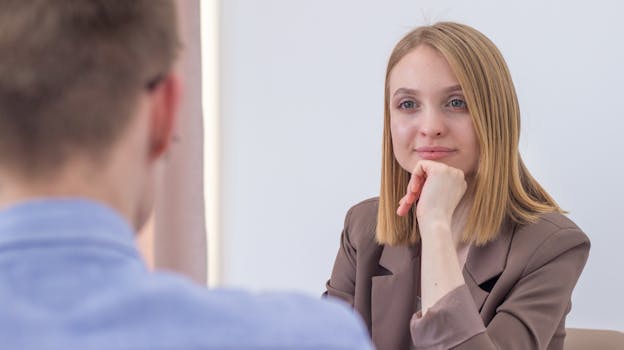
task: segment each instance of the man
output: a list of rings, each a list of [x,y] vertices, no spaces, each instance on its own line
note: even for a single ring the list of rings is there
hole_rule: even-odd
[[[170,0],[0,0],[0,346],[4,349],[367,349],[371,347],[362,324],[349,309],[337,303],[288,294],[267,294],[252,296],[243,292],[219,290],[209,291],[173,274],[147,272],[134,244],[134,232],[143,225],[151,209],[153,180],[157,166],[169,146],[180,91],[178,80],[171,70],[178,49],[174,6]]]

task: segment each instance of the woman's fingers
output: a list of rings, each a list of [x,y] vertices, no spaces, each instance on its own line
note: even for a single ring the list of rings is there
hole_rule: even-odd
[[[406,194],[403,196],[399,202],[399,206],[397,210],[397,215],[402,216],[406,215],[409,211],[413,205],[418,199],[420,195],[425,178],[424,175],[424,170],[421,169],[419,172],[415,170],[412,174],[408,183]]]
[[[415,201],[416,201],[417,198],[414,193],[408,192],[401,198],[399,202],[399,206],[397,210],[397,215],[402,216],[406,215],[409,211]]]
[[[412,184],[412,188],[409,187],[407,188],[413,192],[419,191],[424,183],[426,177],[427,171],[428,161],[419,161],[416,165],[412,172],[410,183]]]
[[[400,202],[399,206],[396,213],[397,213],[398,216],[403,216],[407,214],[409,210],[410,206],[410,205],[405,204],[405,201],[402,199]]]
[[[411,176],[406,189],[406,193],[399,202],[399,206],[397,210],[397,215],[402,216],[406,215],[417,201],[425,201],[424,205],[419,204],[419,208],[420,214],[440,209],[446,212],[450,210],[451,214],[465,190],[466,185],[463,173],[459,170],[448,166],[442,163],[426,160],[421,160],[416,165],[412,172]],[[428,182],[426,191],[425,188],[425,182]]]
[[[410,194],[407,194],[400,200],[398,209],[397,210],[397,215],[402,216],[406,215],[416,201],[417,197],[412,193],[408,193]]]

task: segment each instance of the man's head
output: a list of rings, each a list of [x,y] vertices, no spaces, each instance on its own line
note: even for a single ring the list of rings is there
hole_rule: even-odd
[[[117,147],[126,147],[125,152],[143,152],[146,159],[156,159],[167,146],[178,92],[176,81],[170,74],[178,48],[177,28],[175,6],[171,0],[0,0],[0,169],[13,177],[39,183],[68,171],[67,165],[79,158],[105,168]],[[126,158],[138,160],[139,156]]]

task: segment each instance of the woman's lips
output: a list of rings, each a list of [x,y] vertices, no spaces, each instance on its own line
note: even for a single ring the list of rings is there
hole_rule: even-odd
[[[457,151],[454,149],[445,147],[437,146],[426,146],[422,147],[417,147],[415,150],[421,159],[430,160],[436,160],[444,158],[449,156],[455,153]]]

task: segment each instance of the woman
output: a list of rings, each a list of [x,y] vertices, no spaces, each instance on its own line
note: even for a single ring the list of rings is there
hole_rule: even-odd
[[[326,293],[346,300],[361,314],[378,349],[562,349],[565,335],[565,318],[570,309],[570,296],[588,256],[590,243],[584,233],[564,215],[556,203],[525,168],[518,151],[520,120],[518,102],[510,75],[502,56],[493,43],[478,31],[465,25],[447,22],[418,28],[406,35],[393,49],[386,72],[381,196],[358,203],[347,212],[341,244]]]

